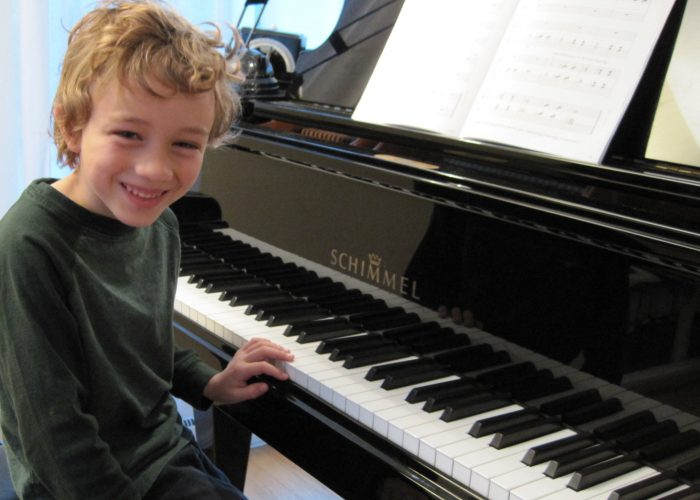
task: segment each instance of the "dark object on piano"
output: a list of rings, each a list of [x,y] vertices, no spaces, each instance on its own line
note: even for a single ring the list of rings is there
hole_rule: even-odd
[[[239,85],[238,92],[243,99],[248,99],[252,98],[261,99],[271,99],[284,97],[285,93],[281,89],[278,81],[275,76],[272,65],[266,54],[257,49],[249,48],[244,50],[241,56],[242,71],[246,76],[245,80]]]
[[[244,102],[244,113],[247,108],[245,101],[252,98],[263,99],[278,99],[285,96],[285,92],[281,89],[268,55],[260,50],[250,46],[251,40],[267,4],[267,0],[246,0],[237,24],[238,29],[249,5],[262,5],[252,28],[247,30],[244,44],[239,54],[242,72],[245,76],[245,80],[237,86],[237,91]]]
[[[404,0],[367,0],[365,1],[346,1],[336,26],[326,42],[314,50],[302,51],[297,61],[296,70],[301,79],[301,97],[306,101],[350,108],[356,105],[386,42]]]
[[[406,395],[415,399],[409,410],[430,422],[405,429],[379,409],[372,420],[357,419],[355,400],[336,387],[333,396],[345,411],[319,395],[334,386],[306,377],[314,382],[276,384],[268,396],[218,413],[218,423],[232,430],[217,433],[227,446],[244,446],[251,430],[346,498],[460,498],[471,494],[489,496],[489,487],[503,494],[506,486],[470,460],[470,447],[460,451],[461,441],[439,444],[441,427],[451,418],[485,409],[510,407],[514,414],[499,419],[480,418],[474,429],[479,438],[500,446],[564,428],[574,433],[530,451],[529,462],[555,458],[571,465],[574,456],[586,463],[576,487],[585,487],[605,478],[623,491],[625,473],[650,474],[657,469],[664,477],[638,491],[663,491],[697,484],[692,459],[700,457],[700,446],[677,453],[684,436],[695,435],[699,414],[700,174],[691,168],[673,170],[638,154],[647,142],[645,127],[628,118],[604,166],[585,165],[505,147],[467,143],[406,130],[359,124],[349,118],[401,2],[347,2],[334,36],[315,53],[299,54],[298,68],[304,74],[303,101],[255,101],[252,114],[241,125],[239,142],[226,150],[210,152],[199,189],[217,200],[222,218],[236,230],[271,246],[262,250],[255,247],[224,254],[208,237],[199,246],[236,267],[236,260],[270,252],[268,259],[239,260],[267,283],[264,291],[255,291],[294,317],[300,297],[335,316],[326,324],[307,319],[279,329],[285,342],[360,366],[373,356],[381,360],[363,372],[362,382],[391,387],[447,372],[458,380],[426,381]],[[224,358],[231,342],[178,315],[181,331]],[[444,324],[428,313],[439,306],[469,309],[486,332]],[[652,67],[666,67],[684,3],[677,2],[652,61]],[[420,322],[408,314],[398,316],[401,325],[366,333],[356,321],[394,321],[395,307],[415,308]],[[654,96],[663,75],[647,72],[639,95]],[[372,293],[339,283],[340,277],[328,282],[323,269],[375,288]],[[216,217],[183,224],[183,240],[200,223],[205,232],[221,223]],[[588,461],[621,453],[612,471]],[[234,289],[224,292],[226,300],[248,305],[249,297]],[[478,449],[495,462],[501,461],[495,445]],[[377,429],[395,425],[400,444]],[[686,382],[690,396],[673,400],[673,392]],[[217,459],[225,464],[234,458],[218,445]],[[375,312],[355,317],[356,309],[368,305]],[[345,338],[349,333],[362,337],[349,348]],[[367,62],[360,72],[345,58]],[[190,215],[186,199],[175,212]],[[351,21],[367,13],[367,25]],[[416,358],[387,360],[408,352]],[[445,346],[444,353],[431,352],[431,346]],[[507,467],[530,467],[518,460]],[[511,469],[490,472],[507,476]]]

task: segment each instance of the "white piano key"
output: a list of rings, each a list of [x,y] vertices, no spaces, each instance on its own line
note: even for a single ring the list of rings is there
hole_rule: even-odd
[[[642,467],[608,481],[599,484],[592,487],[577,492],[569,488],[565,488],[542,498],[542,500],[574,500],[597,499],[606,499],[610,493],[616,489],[638,482],[657,473],[657,471],[649,467]]]
[[[649,498],[649,500],[660,500],[670,495],[684,491],[689,489],[691,488],[687,485],[682,485],[677,487],[662,493],[662,494],[657,495]]]
[[[537,480],[528,483],[510,492],[509,500],[537,500],[545,497],[555,492],[565,489],[573,473],[553,479],[545,476]]]
[[[558,431],[557,432],[500,450],[487,446],[466,455],[455,457],[453,470],[458,471],[462,469],[467,469],[471,471],[470,479],[468,485],[479,492],[486,491],[485,495],[489,495],[490,479],[502,472],[506,472],[518,467],[519,460],[526,450],[532,447],[564,437],[575,434],[574,432]]]
[[[430,464],[435,465],[435,458],[436,448],[464,438],[475,422],[479,420],[512,412],[523,408],[517,405],[511,405],[450,422],[446,422],[440,419],[442,411],[422,414],[404,423],[397,421],[395,425],[403,424],[404,434],[403,446]]]
[[[577,433],[569,429],[563,429],[501,450],[490,447],[484,449],[470,457],[457,457],[456,462],[463,466],[472,468],[470,484],[475,490],[490,497],[498,495],[501,497],[514,487],[504,489],[501,482],[495,481],[500,476],[513,471],[526,469],[532,481],[540,478],[544,469],[540,470],[523,465],[521,460],[528,449],[571,436]]]

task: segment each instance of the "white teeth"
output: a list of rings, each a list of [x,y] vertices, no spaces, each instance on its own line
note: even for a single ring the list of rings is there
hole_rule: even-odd
[[[138,197],[145,199],[154,199],[162,196],[163,192],[157,193],[146,193],[139,190],[129,185],[124,184],[124,186],[128,192]]]

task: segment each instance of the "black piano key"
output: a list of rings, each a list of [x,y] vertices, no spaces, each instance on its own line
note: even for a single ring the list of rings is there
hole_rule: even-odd
[[[695,445],[695,446],[679,451],[677,451],[670,455],[661,459],[654,461],[654,465],[661,470],[670,471],[676,471],[677,473],[679,467],[687,467],[689,463],[700,459],[700,445]],[[694,479],[690,477],[683,477],[689,481],[694,481],[700,477]]]
[[[410,354],[410,352],[407,348],[391,346],[389,349],[380,348],[367,353],[356,354],[348,356],[343,363],[343,367],[348,368],[354,368],[368,366],[384,362],[403,358]]]
[[[470,339],[465,335],[457,334],[438,336],[431,338],[422,338],[418,340],[412,340],[403,342],[403,344],[408,346],[418,353],[433,353],[469,346],[471,343]]]
[[[565,454],[591,446],[597,442],[589,435],[578,434],[555,441],[547,443],[528,449],[521,462],[530,466],[540,464]]]
[[[207,283],[213,283],[228,279],[232,279],[242,277],[248,277],[253,278],[255,277],[239,269],[234,268],[227,264],[221,264],[223,265],[207,269],[193,274],[190,278],[189,282],[197,282],[201,287],[206,286]]]
[[[481,437],[492,434],[517,424],[536,420],[541,418],[534,410],[528,409],[524,409],[518,411],[481,420],[475,422],[469,430],[468,434],[474,437]]]
[[[331,331],[321,332],[304,332],[300,333],[296,341],[301,344],[317,342],[321,342],[325,340],[340,338],[357,335],[362,332],[362,330],[351,326],[344,329],[339,329]]]
[[[437,322],[428,322],[426,323],[412,324],[398,327],[386,330],[381,334],[386,338],[390,338],[401,343],[408,340],[426,336],[454,334],[452,330],[446,328],[442,328]]]
[[[448,406],[439,418],[446,422],[450,422],[507,406],[511,403],[506,395],[500,396],[492,394],[488,394],[484,401],[482,401],[462,406]]]
[[[226,280],[232,281],[237,280],[244,280],[248,278],[255,278],[242,271],[238,270],[231,270],[233,271],[220,273],[215,277],[200,277],[202,273],[198,273],[191,276],[188,281],[192,283],[196,283],[197,288],[202,288],[206,289],[209,285]]]
[[[243,271],[234,269],[230,265],[222,263],[221,266],[218,266],[200,271],[192,274],[188,280],[189,283],[198,283],[202,280],[206,280],[207,278],[214,277],[230,275],[238,275],[245,274]]]
[[[505,380],[516,380],[533,373],[537,371],[533,363],[531,362],[520,362],[504,367],[498,368],[484,372],[474,377],[476,380],[483,383],[493,385],[497,385]]]
[[[261,320],[266,320],[274,314],[283,314],[287,312],[298,311],[317,311],[321,309],[316,304],[312,304],[300,299],[296,299],[286,303],[284,302],[276,304],[271,304],[260,306],[257,311],[256,315],[256,319]],[[256,308],[258,306],[250,306],[250,309]]]
[[[404,373],[394,374],[386,377],[382,383],[381,388],[389,390],[404,387],[437,379],[442,378],[450,374],[448,371],[440,368],[430,368],[411,373]]]
[[[573,388],[571,381],[566,377],[559,377],[534,385],[529,385],[512,389],[511,389],[514,399],[521,401],[529,401],[556,394],[566,391]]]
[[[642,459],[653,463],[672,455],[687,450],[700,444],[700,433],[696,430],[689,430],[671,435],[647,445],[638,450],[637,453]]]
[[[244,265],[247,260],[255,258],[259,256],[260,252],[254,249],[248,249],[244,250],[227,250],[218,251],[211,253],[218,258],[230,264],[239,269],[244,269]]]
[[[607,500],[644,500],[661,494],[676,488],[681,485],[674,477],[671,473],[662,473],[618,489],[610,493]]]
[[[641,463],[627,456],[620,456],[584,468],[573,473],[571,478],[566,486],[576,491],[580,491],[591,487],[642,467]]]
[[[272,278],[268,276],[264,276],[266,280],[267,280],[276,284],[282,288],[292,287],[296,285],[309,284],[317,283],[319,279],[316,273],[309,271],[303,274],[295,275],[291,275],[286,277]]]
[[[564,423],[574,426],[610,415],[619,412],[623,410],[623,406],[619,399],[615,398],[611,398],[579,408],[575,410],[569,411],[562,414],[561,418]]]
[[[256,291],[260,292],[265,291],[271,291],[282,292],[280,289],[266,282],[254,278],[243,280],[240,283],[230,284],[223,289],[219,291],[220,295],[220,300],[224,301],[228,301],[242,292],[252,292]],[[291,294],[285,292],[287,296]]]
[[[599,393],[596,389],[590,389],[566,396],[544,403],[539,406],[540,411],[546,414],[553,415],[559,415],[568,411],[572,411],[585,405],[598,402],[602,399]]]
[[[498,389],[511,392],[526,388],[527,389],[553,380],[553,373],[549,370],[539,370],[529,373],[523,373],[522,377],[512,378],[506,378],[496,381],[493,385]]]
[[[240,249],[232,249],[222,250],[216,253],[218,255],[226,255],[228,261],[234,261],[238,264],[242,265],[253,264],[261,262],[266,262],[274,258],[269,252],[262,252],[258,249],[252,247],[247,251]]]
[[[229,295],[228,291],[222,294],[221,300],[229,300],[230,305],[235,307],[239,306],[262,305],[270,303],[278,303],[283,300],[291,300],[292,296],[288,293],[273,287],[233,292]]]
[[[637,458],[653,463],[658,463],[664,459],[695,447],[700,443],[700,432],[691,430],[673,435],[646,446],[635,453],[633,457],[620,457],[588,467],[574,473],[568,485],[572,489],[578,491],[596,485],[644,466]]]
[[[465,359],[471,360],[476,359],[482,356],[487,356],[493,352],[492,346],[485,344],[477,344],[479,345],[466,346],[443,353],[432,354],[429,356],[437,362],[448,365],[454,362]]]
[[[180,262],[181,266],[187,266],[197,264],[220,265],[224,262],[220,259],[215,258],[208,254],[204,253],[195,253],[197,254],[186,255],[182,255]]]
[[[211,260],[208,262],[200,262],[183,264],[181,263],[180,267],[179,276],[183,277],[188,276],[196,272],[201,270],[210,268],[211,264],[219,261]]]
[[[317,346],[316,351],[317,353],[322,354],[331,353],[334,349],[351,346],[374,345],[374,346],[386,344],[386,339],[375,333],[367,333],[360,335],[354,335],[350,337],[345,337],[341,338],[324,340]]]
[[[290,324],[298,321],[303,322],[330,317],[329,316],[329,312],[319,308],[313,308],[315,309],[296,310],[292,311],[274,312],[267,318],[266,325],[269,326],[278,326]]]
[[[418,324],[421,320],[419,316],[414,313],[405,313],[402,315],[390,318],[377,319],[363,325],[366,329],[378,331],[399,327],[407,325]]]
[[[282,299],[275,301],[269,302],[264,302],[254,303],[248,306],[245,311],[245,314],[250,315],[256,315],[265,309],[270,310],[299,302],[301,299],[292,298],[286,299]]]
[[[290,337],[299,335],[303,333],[320,333],[331,332],[353,328],[359,332],[360,330],[355,327],[345,318],[338,318],[334,317],[329,319],[297,323],[286,328],[282,335]]]
[[[552,418],[523,423],[496,433],[489,445],[496,449],[501,449],[528,441],[560,430],[563,428],[561,424],[557,419]]]
[[[423,407],[423,411],[430,412],[444,410],[450,407],[454,408],[474,402],[476,397],[486,400],[488,395],[492,394],[492,391],[486,389],[479,385],[469,385],[461,387],[454,388],[449,391],[443,391],[438,395],[434,395],[427,398]]]
[[[395,373],[419,371],[427,367],[435,367],[436,365],[433,361],[422,359],[413,359],[376,366],[369,369],[365,376],[365,379],[371,381],[382,379]],[[397,345],[394,343],[385,339],[385,341],[391,345]]]
[[[695,485],[684,489],[684,490],[669,494],[663,496],[660,500],[700,500],[700,486]]]
[[[455,380],[436,383],[423,386],[412,389],[406,397],[406,401],[410,403],[415,403],[425,401],[429,398],[439,394],[443,391],[449,390],[466,386],[475,386],[476,384],[473,379],[465,378]]]
[[[695,481],[700,479],[700,458],[697,458],[676,467],[676,471],[680,477],[689,481]]]
[[[247,270],[248,266],[254,266],[263,263],[268,263],[272,257],[269,253],[260,253],[249,255],[242,255],[239,253],[221,252],[216,254],[225,261],[233,264],[238,268]]]
[[[342,290],[335,292],[323,297],[318,297],[313,301],[322,306],[332,308],[333,305],[341,304],[364,296],[371,298],[369,295],[363,295],[361,291],[356,289],[351,289],[347,290]]]
[[[333,313],[339,315],[349,315],[357,313],[366,312],[379,311],[387,308],[386,304],[383,300],[377,299],[372,299],[368,301],[359,301],[354,303],[350,303],[342,305],[328,306]]]
[[[504,364],[510,361],[510,357],[506,352],[502,351],[494,352],[492,346],[485,344],[462,346],[448,351],[426,354],[426,357],[431,358],[457,372],[466,372],[484,369]]]
[[[229,243],[214,243],[197,246],[214,255],[225,260],[229,259],[233,260],[261,255],[260,250],[247,245],[232,245]]]
[[[345,289],[341,283],[333,282],[330,278],[322,277],[312,282],[288,285],[285,288],[297,296],[303,297],[312,296],[315,294],[323,294],[331,292],[334,290],[341,290]]]
[[[620,454],[612,445],[606,444],[597,444],[590,447],[577,450],[567,454],[558,457],[550,461],[544,472],[545,475],[552,478],[556,478],[597,463],[614,458]]]
[[[332,351],[329,357],[330,361],[337,361],[344,360],[352,356],[357,357],[364,356],[372,353],[373,352],[385,352],[398,347],[397,345],[383,339],[380,344],[368,346],[352,346],[337,348]]]
[[[623,434],[633,432],[640,429],[657,423],[655,416],[650,410],[644,410],[603,425],[601,425],[593,429],[594,435],[603,440],[610,440]]]
[[[270,287],[270,285],[259,279],[251,277],[244,277],[231,280],[223,280],[219,282],[207,284],[205,290],[208,293],[216,293],[229,292],[232,294],[237,291],[256,289],[260,289]]]
[[[406,314],[403,308],[397,307],[388,307],[380,311],[366,312],[355,314],[348,317],[350,321],[363,325],[366,323],[370,324],[374,320],[397,317],[402,316]]]
[[[330,361],[337,361],[346,359],[351,356],[359,357],[376,352],[384,352],[392,349],[396,349],[398,346],[394,343],[385,339],[381,339],[378,343],[375,341],[366,345],[359,344],[355,345],[346,345],[333,349],[329,357]]]
[[[341,293],[340,293],[331,297],[319,300],[318,303],[326,307],[331,307],[343,306],[348,304],[365,303],[375,300],[372,296],[355,289],[351,289]]]
[[[242,265],[240,267],[244,268],[246,272],[257,275],[266,277],[275,273],[297,269],[295,264],[283,262],[281,258],[276,257],[270,258],[253,263]]]
[[[622,435],[614,440],[615,444],[620,448],[626,451],[632,451],[641,448],[654,442],[672,435],[678,432],[677,423],[667,420],[656,424],[651,425],[630,433]]]

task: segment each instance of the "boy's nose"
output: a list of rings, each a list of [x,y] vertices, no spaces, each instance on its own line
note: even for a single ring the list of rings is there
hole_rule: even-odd
[[[140,158],[136,164],[135,169],[137,174],[150,180],[159,182],[168,181],[173,177],[172,167],[171,163],[165,154],[158,152],[153,152]]]

